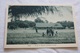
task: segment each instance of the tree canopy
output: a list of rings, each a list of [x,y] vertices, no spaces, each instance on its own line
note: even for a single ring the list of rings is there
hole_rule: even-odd
[[[35,21],[37,23],[44,23],[44,21],[39,18],[36,18]]]
[[[15,17],[17,17],[23,15],[32,16],[40,14],[41,16],[41,14],[46,12],[50,12],[54,13],[54,11],[58,11],[58,9],[54,6],[9,6],[9,9],[8,14],[10,14]]]

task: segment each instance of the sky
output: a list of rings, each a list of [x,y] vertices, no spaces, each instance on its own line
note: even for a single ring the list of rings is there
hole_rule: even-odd
[[[21,20],[27,20],[34,21],[35,19],[39,17],[40,18],[43,20],[48,20],[48,22],[53,22],[54,23],[58,21],[73,21],[73,16],[72,12],[71,14],[72,10],[71,6],[67,7],[69,6],[66,7],[66,6],[62,7],[58,7],[59,12],[54,11],[54,15],[53,13],[47,13],[49,14],[45,13],[41,14],[43,15],[33,16],[35,17],[28,16],[30,17],[24,16],[22,16]],[[26,17],[27,17],[27,18],[26,19]]]

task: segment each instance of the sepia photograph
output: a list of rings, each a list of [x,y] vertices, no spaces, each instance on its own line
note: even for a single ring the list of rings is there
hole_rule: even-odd
[[[9,5],[7,10],[6,23],[5,38],[5,48],[11,48],[9,47],[19,48],[17,47],[21,48],[27,48],[32,47],[30,48],[37,47],[77,47],[76,38],[77,40],[75,30],[74,17],[73,10],[72,6],[60,5]],[[25,46],[23,47],[22,46]],[[21,47],[20,46],[21,45]]]

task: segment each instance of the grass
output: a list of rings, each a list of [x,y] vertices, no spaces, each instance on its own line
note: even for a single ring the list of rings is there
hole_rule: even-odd
[[[46,35],[46,30],[39,30],[38,29],[39,33],[36,33],[35,30],[31,29],[25,29],[27,30],[23,29],[18,29],[14,30],[8,30],[7,37],[7,44],[62,44],[75,43],[75,37],[74,30],[72,29],[56,30],[54,31],[58,31],[58,35],[56,36],[50,36],[44,35],[46,36],[42,37],[42,33],[43,31]]]

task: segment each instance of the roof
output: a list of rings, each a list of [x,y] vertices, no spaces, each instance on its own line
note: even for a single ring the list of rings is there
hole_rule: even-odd
[[[59,23],[36,23],[36,27],[64,27]]]

